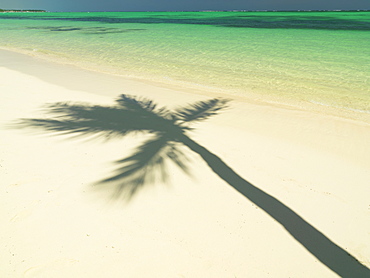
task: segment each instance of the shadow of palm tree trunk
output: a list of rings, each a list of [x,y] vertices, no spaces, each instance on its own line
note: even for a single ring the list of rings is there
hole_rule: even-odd
[[[217,156],[185,135],[184,133],[179,140],[193,151],[199,154],[213,171],[217,175],[244,196],[268,214],[284,227],[296,240],[321,262],[341,277],[370,277],[370,272],[368,268],[363,265],[351,255],[333,242],[323,234],[292,210],[277,199],[259,189],[241,177],[226,164]]]

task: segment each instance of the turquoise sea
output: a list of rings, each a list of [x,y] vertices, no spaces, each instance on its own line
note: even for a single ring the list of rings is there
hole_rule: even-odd
[[[96,70],[202,90],[218,92],[271,102],[299,106],[311,105],[321,109],[333,108],[344,113],[354,113],[368,117],[370,113],[370,11],[340,11],[314,12],[115,12],[73,13],[0,13],[0,47],[14,49]]]

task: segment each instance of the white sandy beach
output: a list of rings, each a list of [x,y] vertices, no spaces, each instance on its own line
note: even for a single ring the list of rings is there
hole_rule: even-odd
[[[132,152],[142,136],[104,142],[103,140],[69,139],[65,136],[53,136],[41,130],[8,128],[9,124],[22,118],[39,118],[45,116],[41,107],[47,103],[66,101],[110,105],[121,93],[147,97],[164,106],[173,107],[209,98],[211,96],[195,94],[185,88],[170,88],[52,63],[21,54],[0,50],[0,181],[0,277],[9,278],[28,277],[106,277],[159,278],[296,277],[339,277],[308,251],[275,220],[215,174],[197,154],[187,151],[191,160],[191,178],[173,166],[169,170],[171,182],[164,184],[149,185],[128,203],[120,199],[112,200],[110,190],[95,190],[94,183],[110,175],[115,168],[114,161],[123,158]],[[323,234],[366,266],[370,268],[370,150],[369,146],[370,124],[316,113],[248,102],[241,99],[233,99],[229,108],[208,120],[195,125],[196,129],[188,134],[191,138],[215,154],[244,179],[274,197],[294,211]]]

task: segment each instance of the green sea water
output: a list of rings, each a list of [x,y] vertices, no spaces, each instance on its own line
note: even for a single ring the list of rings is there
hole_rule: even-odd
[[[328,107],[348,112],[354,112],[369,116],[370,112],[370,12],[337,12],[135,12],[67,13],[0,13],[0,47],[17,49],[58,59],[91,69],[198,89],[297,106],[308,104],[324,109]]]

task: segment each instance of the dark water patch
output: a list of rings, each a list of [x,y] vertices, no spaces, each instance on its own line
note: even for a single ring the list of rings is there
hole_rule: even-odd
[[[144,31],[147,29],[127,29],[109,28],[99,27],[95,27],[93,28],[85,28],[83,33],[86,34],[96,34],[100,35],[105,34],[112,34],[127,33],[140,31]]]
[[[55,32],[63,32],[74,31],[78,31],[82,30],[82,28],[74,27],[55,26],[46,26],[44,27],[26,27],[26,29],[33,30],[43,30]]]
[[[349,30],[370,31],[370,12],[348,13],[323,12],[310,14],[309,12],[303,13],[296,12],[292,13],[284,12],[286,13],[244,13],[224,13],[216,13],[216,15],[203,15],[206,13],[176,13],[162,14],[140,13],[136,15],[133,13],[128,13],[118,16],[115,14],[104,16],[98,16],[90,14],[85,14],[77,13],[75,17],[73,14],[63,17],[56,15],[9,16],[0,18],[13,19],[44,20],[49,20],[87,22],[95,22],[111,24],[123,24],[127,23],[136,24],[174,24],[197,25],[204,25],[237,28],[253,28],[276,29],[307,29],[330,30]]]
[[[87,28],[79,27],[54,26],[45,26],[41,27],[37,26],[38,27],[26,27],[26,29],[35,30],[43,30],[49,32],[49,31],[54,32],[65,32],[76,31],[80,31],[85,34],[112,34],[133,32],[140,31],[144,31],[147,29],[126,29],[116,28],[96,27],[91,27]]]
[[[370,30],[370,21],[348,19],[326,16],[315,17],[309,16],[263,16],[247,15],[245,16],[239,16],[227,19],[223,27],[253,28],[283,29],[301,29],[346,30]]]

